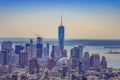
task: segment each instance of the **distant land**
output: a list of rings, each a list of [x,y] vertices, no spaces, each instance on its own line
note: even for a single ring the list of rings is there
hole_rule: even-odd
[[[120,40],[118,39],[66,39],[65,41],[65,45],[68,46],[78,45],[91,46],[120,46]],[[32,38],[0,38],[0,43],[4,41],[12,41],[12,42],[17,44],[18,43],[24,44],[25,43],[29,43],[29,40]],[[48,43],[57,45],[57,39],[51,38],[44,38],[44,43]],[[35,44],[36,41],[36,40],[37,39],[33,38]]]

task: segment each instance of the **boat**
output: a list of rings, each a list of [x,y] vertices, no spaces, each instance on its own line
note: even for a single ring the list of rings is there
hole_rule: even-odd
[[[111,49],[109,53],[108,51],[107,54],[120,54],[120,52],[113,52]]]
[[[103,48],[114,49],[119,49],[120,47],[120,46],[106,46]]]

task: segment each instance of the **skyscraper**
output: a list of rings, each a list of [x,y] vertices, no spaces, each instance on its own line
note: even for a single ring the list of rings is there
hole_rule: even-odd
[[[4,50],[0,51],[0,64],[7,65],[8,63],[8,50]]]
[[[107,64],[106,57],[102,56],[101,65],[103,69],[107,69]]]
[[[52,47],[51,58],[54,59],[55,52],[54,49],[54,44]]]
[[[80,60],[82,59],[83,55],[83,46],[75,46],[71,51],[71,56],[72,56],[77,59]]]
[[[36,50],[37,48],[37,56],[36,54],[37,58],[42,58],[43,48],[43,47],[42,43],[37,43]]]
[[[90,65],[90,61],[89,54],[90,53],[86,52],[84,54],[84,69],[87,69],[85,70],[89,69]]]
[[[77,46],[79,47],[79,60],[81,60],[83,56],[83,46],[81,45]]]
[[[37,43],[43,43],[43,38],[38,36],[37,39]]]
[[[100,58],[99,54],[92,54],[90,58],[90,66],[93,67],[100,67]]]
[[[28,53],[25,53],[23,50],[23,52],[19,54],[19,64],[21,68],[23,68],[28,65]]]
[[[33,39],[30,39],[30,46],[31,58],[33,57]]]
[[[48,60],[49,56],[49,43],[46,43],[46,48],[45,46],[43,50],[45,51],[43,51],[44,55],[44,58],[47,58]]]
[[[61,54],[60,47],[59,46],[53,45],[52,47],[51,58],[54,58],[55,60],[59,60],[61,55],[60,52]]]
[[[70,53],[70,57],[71,63],[72,68],[76,68],[77,65],[78,67],[78,61],[79,61],[77,57],[76,58],[75,48],[72,48]]]
[[[49,43],[47,43],[46,46],[46,51],[48,58],[49,56]]]
[[[89,53],[87,52],[84,53],[84,58],[85,60],[89,60]]]
[[[36,50],[36,54],[37,58],[42,58],[43,52],[43,38],[41,37],[37,37],[37,41]]]
[[[7,48],[9,54],[10,53],[12,52],[12,41],[3,41],[1,45],[1,50],[6,50]]]
[[[26,51],[29,46],[30,48],[30,44],[28,43],[25,44],[25,47]]]
[[[78,63],[78,72],[80,73],[84,70],[84,66],[83,61],[80,60]]]
[[[23,50],[25,48],[21,45],[15,45],[15,52],[16,54],[20,54],[21,50]]]
[[[58,41],[60,48],[61,52],[65,51],[64,50],[64,26],[62,24],[62,15],[61,18],[61,24],[58,29]]]

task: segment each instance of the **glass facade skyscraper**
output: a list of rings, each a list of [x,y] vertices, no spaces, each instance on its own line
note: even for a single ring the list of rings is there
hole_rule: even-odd
[[[43,46],[41,43],[37,43],[37,56],[36,54],[37,58],[42,58]]]
[[[63,52],[64,50],[64,26],[62,24],[62,15],[61,18],[61,24],[58,29],[58,42],[60,47],[60,51]]]

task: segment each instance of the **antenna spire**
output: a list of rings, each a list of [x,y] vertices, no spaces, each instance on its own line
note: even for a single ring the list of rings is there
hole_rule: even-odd
[[[62,24],[62,14],[61,16],[61,26]]]

